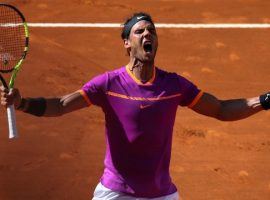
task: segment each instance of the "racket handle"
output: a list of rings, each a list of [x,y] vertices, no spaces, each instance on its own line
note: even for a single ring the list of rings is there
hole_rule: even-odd
[[[8,105],[7,112],[8,119],[9,131],[9,138],[12,139],[18,137],[17,129],[16,124],[16,119],[14,105],[10,105],[9,107]]]

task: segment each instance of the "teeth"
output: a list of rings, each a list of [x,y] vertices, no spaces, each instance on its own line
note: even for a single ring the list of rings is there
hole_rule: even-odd
[[[145,41],[144,44],[152,44],[152,42],[150,41]]]

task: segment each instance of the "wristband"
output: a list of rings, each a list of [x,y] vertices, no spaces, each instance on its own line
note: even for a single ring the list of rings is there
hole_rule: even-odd
[[[15,108],[18,110],[24,110],[25,105],[26,101],[26,99],[24,98],[22,98],[20,103],[18,107]]]
[[[37,116],[43,116],[46,110],[46,102],[45,98],[28,98],[24,101],[27,101],[28,105],[27,104],[27,108],[24,109],[23,112],[31,114]]]
[[[270,109],[270,92],[265,94],[264,94],[260,96],[260,100],[261,106],[262,106],[264,110],[266,110]]]

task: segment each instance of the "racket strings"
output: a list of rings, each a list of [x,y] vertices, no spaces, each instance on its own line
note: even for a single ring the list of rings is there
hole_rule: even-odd
[[[3,71],[9,71],[13,69],[24,54],[25,44],[25,30],[23,21],[21,17],[16,11],[9,7],[5,6],[0,6],[0,70]]]

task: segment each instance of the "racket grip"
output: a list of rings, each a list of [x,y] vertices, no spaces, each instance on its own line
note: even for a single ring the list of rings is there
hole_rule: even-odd
[[[14,105],[10,105],[9,107],[8,105],[7,112],[8,119],[9,131],[9,139],[17,138],[18,136],[16,124],[16,119]]]

